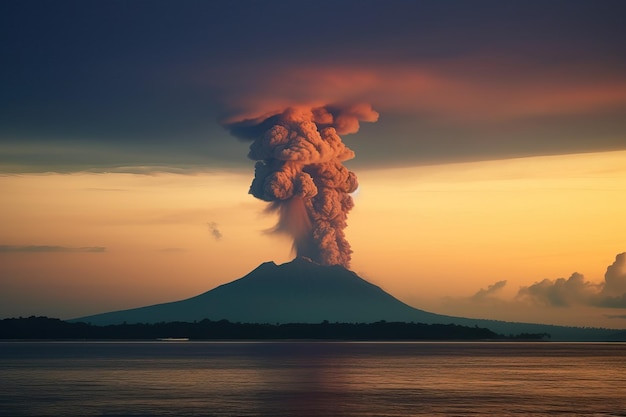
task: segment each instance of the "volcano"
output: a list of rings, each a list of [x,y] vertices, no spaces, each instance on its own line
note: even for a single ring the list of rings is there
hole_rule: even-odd
[[[603,329],[574,328],[558,326],[455,317],[431,313],[409,306],[376,286],[361,278],[355,273],[339,265],[329,266],[320,265],[306,258],[299,257],[290,262],[278,265],[273,262],[265,262],[243,277],[191,298],[178,301],[88,316],[70,320],[98,325],[106,325],[127,323],[192,322],[205,319],[247,323],[319,323],[324,321],[346,323],[371,323],[379,321],[436,324],[453,324],[484,327],[501,334],[547,333],[557,340],[608,340],[618,331]]]
[[[197,296],[184,300],[84,317],[76,320],[98,325],[129,323],[152,323],[172,321],[197,321],[207,318],[214,320],[226,319],[233,322],[262,323],[318,323],[323,321],[352,323],[356,322],[401,321],[433,322],[440,316],[410,307],[342,266],[322,266],[305,258],[299,257],[288,263],[277,265],[273,262],[263,263],[242,278],[220,286]]]

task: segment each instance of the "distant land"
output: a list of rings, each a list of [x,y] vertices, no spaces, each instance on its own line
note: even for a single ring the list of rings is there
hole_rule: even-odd
[[[316,324],[289,323],[285,324],[232,323],[226,320],[212,321],[207,319],[193,323],[179,322],[144,324],[124,324],[97,326],[81,322],[71,323],[53,318],[32,316],[27,318],[12,318],[0,320],[0,339],[9,339],[30,340],[34,339],[55,340],[155,340],[174,341],[197,340],[284,340],[288,339],[331,340],[405,341],[432,340],[462,341],[477,340],[542,340],[549,336],[544,334],[524,334],[507,337],[495,333],[488,329],[450,324],[389,323],[384,321],[372,323],[334,323],[324,322]]]
[[[549,334],[552,340],[575,341],[626,341],[626,330],[571,327],[456,317],[431,313],[409,306],[342,266],[323,266],[304,258],[297,258],[288,263],[277,265],[273,262],[263,263],[244,277],[220,286],[197,296],[184,300],[82,317],[70,320],[100,326],[123,324],[182,322],[194,323],[207,319],[213,321],[226,320],[233,323],[286,324],[290,323],[311,324],[326,322],[333,323],[366,323],[387,322],[453,325],[484,328],[501,335],[538,334]]]

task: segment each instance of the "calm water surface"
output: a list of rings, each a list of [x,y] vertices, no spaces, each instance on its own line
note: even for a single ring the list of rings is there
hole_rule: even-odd
[[[626,416],[626,343],[411,343],[319,342],[0,342],[0,416],[160,416],[243,416],[304,417],[335,416],[340,417],[444,415],[448,416],[489,415],[545,416],[550,415]]]

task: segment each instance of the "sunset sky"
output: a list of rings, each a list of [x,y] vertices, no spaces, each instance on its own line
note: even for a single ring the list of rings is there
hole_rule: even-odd
[[[291,106],[370,105],[380,115],[377,122],[362,122],[358,132],[341,136],[357,157],[345,163],[360,179],[346,233],[353,249],[351,269],[408,304],[436,313],[513,321],[626,328],[626,3],[622,1],[269,1],[8,1],[0,2],[0,290],[0,317],[45,315],[62,319],[188,298],[241,277],[264,261],[287,262],[293,258],[290,239],[265,232],[276,224],[275,216],[264,212],[266,204],[248,194],[255,163],[246,157],[250,143],[234,137],[226,127],[231,122],[264,117]]]

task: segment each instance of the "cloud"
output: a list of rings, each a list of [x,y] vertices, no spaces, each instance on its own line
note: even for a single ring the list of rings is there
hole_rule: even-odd
[[[500,293],[507,283],[506,279],[497,282],[479,290],[471,296],[467,297],[456,297],[448,296],[443,298],[444,305],[448,308],[488,308],[501,307],[511,302],[508,301],[501,297],[500,298]],[[458,313],[462,315],[466,313]]]
[[[270,64],[256,71],[253,78],[242,73],[239,77],[216,76],[212,80],[219,81],[228,113],[227,122],[238,121],[237,117],[246,119],[265,118],[286,107],[296,105],[315,107],[336,103],[370,103],[382,113],[420,115],[444,122],[497,122],[536,117],[587,114],[609,109],[623,109],[626,104],[626,80],[601,68],[585,68],[579,71],[562,62],[562,72],[568,75],[559,77],[554,70],[547,71],[519,63],[520,69],[503,57],[477,56],[471,59],[461,58],[440,63],[424,62],[372,62],[360,63],[338,62],[327,64]]]
[[[218,224],[215,222],[208,222],[207,225],[211,234],[213,238],[217,241],[221,240],[223,236],[221,232],[218,227]]]
[[[602,290],[602,294],[606,296],[623,296],[626,292],[626,252],[618,254],[613,264],[608,267],[605,276],[605,284]]]
[[[239,142],[228,139],[214,120],[238,115],[253,118],[298,104],[307,107],[368,102],[381,113],[381,124],[359,135],[359,142],[376,144],[355,149],[360,159],[368,152],[391,163],[469,160],[624,149],[624,115],[626,104],[626,60],[623,50],[624,27],[620,2],[577,2],[564,13],[562,3],[522,2],[459,3],[451,14],[447,2],[386,2],[384,9],[376,2],[348,1],[336,2],[290,2],[260,1],[242,8],[232,2],[195,2],[185,9],[164,2],[153,9],[154,19],[145,19],[145,10],[134,2],[124,3],[124,19],[120,19],[119,2],[102,2],[99,14],[90,7],[73,3],[50,5],[45,13],[33,14],[26,3],[17,1],[5,18],[21,25],[6,25],[7,35],[7,56],[21,56],[25,59],[4,60],[2,70],[11,76],[0,77],[2,96],[9,103],[0,115],[0,171],[9,172],[162,172],[197,172],[208,166],[230,168],[244,165]],[[96,28],[116,27],[116,37],[105,30],[82,30],[86,20]],[[377,146],[382,142],[400,145],[397,152]],[[25,36],[45,30],[48,37]],[[157,23],[166,20],[172,24],[165,28]],[[47,59],[53,49],[59,59]]]
[[[517,295],[518,299],[527,300],[542,305],[560,307],[566,307],[574,305],[582,305],[612,308],[626,308],[626,252],[617,255],[614,263],[607,268],[604,282],[600,284],[595,284],[585,280],[583,274],[573,273],[569,279],[559,278],[555,280],[545,279],[541,282],[537,282],[527,287],[521,287]]]
[[[611,296],[606,296],[600,297],[597,301],[595,305],[599,307],[616,308],[626,308],[626,294],[622,294],[621,296],[617,296],[613,297]]]
[[[159,250],[159,252],[170,253],[178,253],[187,252],[187,250],[183,248],[175,247],[166,247],[168,248],[163,248]]]
[[[606,315],[604,316],[610,319],[626,319],[626,315]]]
[[[498,281],[481,289],[469,296],[446,296],[439,300],[441,304],[433,309],[441,308],[450,316],[480,317],[510,321],[519,321],[519,317],[523,317],[530,322],[570,325],[574,323],[604,327],[607,319],[626,320],[626,293],[609,295],[604,291],[606,284],[587,281],[581,273],[573,273],[569,278],[547,279],[533,283],[532,285],[520,287],[516,294],[504,294],[507,284],[505,280]],[[620,285],[624,282],[624,265],[626,254],[617,254],[615,262],[606,270],[609,280],[617,277]],[[606,309],[613,309],[614,313],[608,314]]]
[[[14,246],[12,245],[0,245],[0,253],[5,253],[18,252],[29,253],[72,252],[80,252],[97,253],[106,252],[106,247],[101,247],[97,246],[93,247],[69,247],[61,246],[39,245]]]
[[[530,286],[521,288],[518,293],[517,297],[521,299],[527,299],[536,303],[550,306],[565,307],[577,304],[590,304],[595,295],[598,293],[598,286],[584,280],[584,276],[578,273],[574,273],[567,279],[563,278],[559,278],[555,280],[545,279]]]
[[[495,294],[497,294],[500,290],[506,286],[507,280],[502,280],[488,286],[487,289],[481,289],[475,294],[470,298],[474,301],[483,301],[487,299],[493,298]]]
[[[539,314],[547,309],[557,309],[568,315],[568,308],[578,307],[590,312],[594,309],[606,308],[617,309],[626,309],[626,252],[617,254],[614,262],[607,268],[604,282],[596,283],[588,281],[581,273],[574,273],[568,278],[546,279],[536,282],[531,285],[520,287],[516,295],[512,298],[500,296],[501,291],[506,287],[507,281],[502,280],[481,289],[471,296],[467,297],[445,297],[442,301],[446,308],[454,314],[466,315],[471,314],[476,315],[479,311],[485,316],[491,315],[494,311],[499,310],[505,315],[514,311]],[[620,313],[612,315],[606,315],[607,318],[618,319],[626,319],[626,315]],[[529,309],[529,304],[533,305],[534,309]]]

